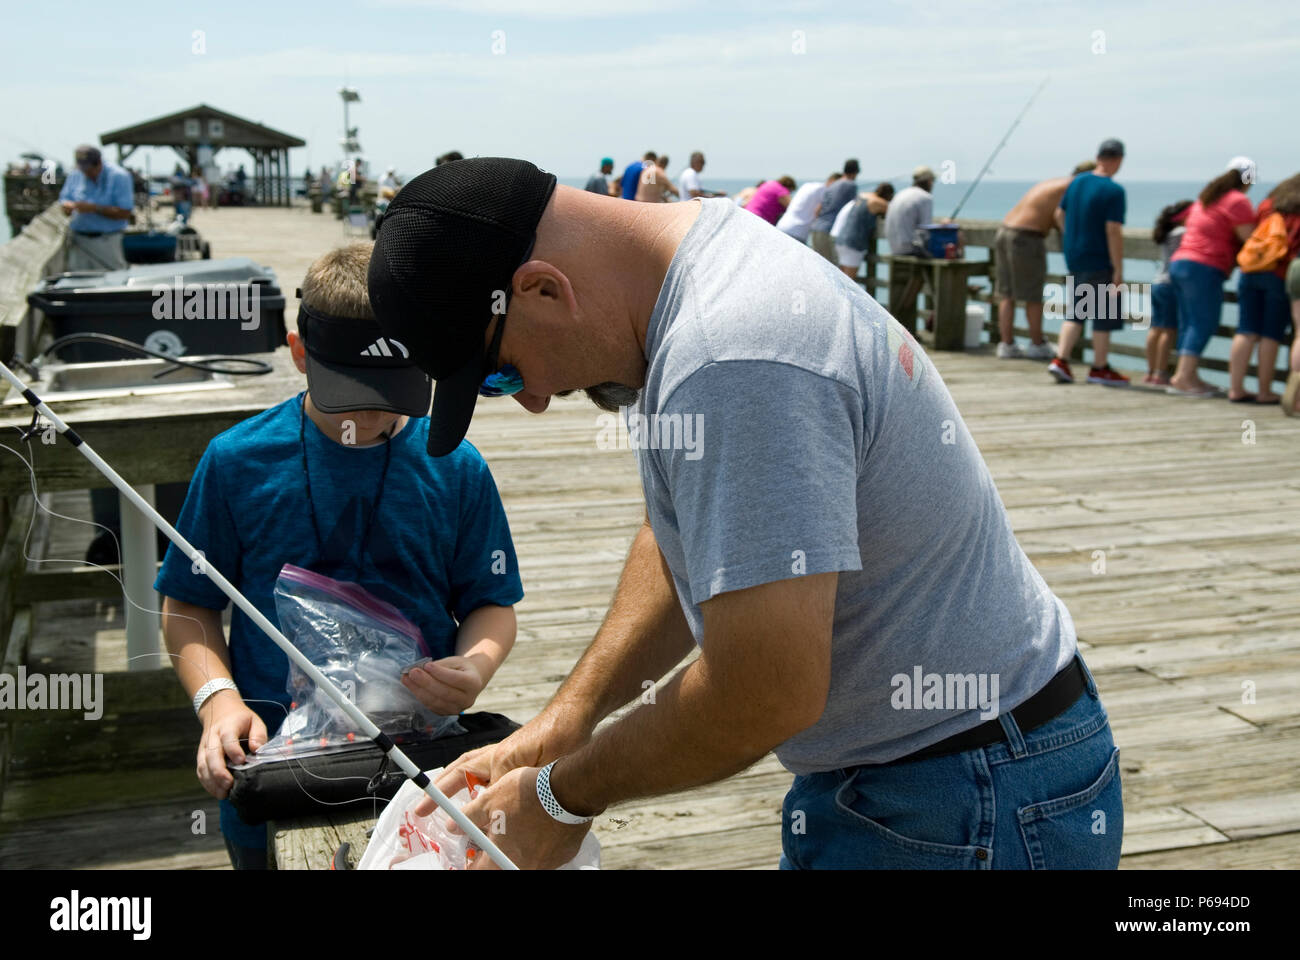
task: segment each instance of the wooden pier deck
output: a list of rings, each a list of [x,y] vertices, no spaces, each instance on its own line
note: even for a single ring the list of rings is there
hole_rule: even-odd
[[[1123,868],[1295,867],[1300,861],[1300,422],[1264,409],[1092,386],[1058,386],[1032,361],[998,362],[988,352],[932,353],[994,475],[1021,544],[1071,610],[1120,746],[1126,814]],[[538,710],[577,658],[600,621],[643,507],[632,453],[597,448],[597,409],[574,396],[535,418],[507,400],[482,401],[469,435],[490,463],[512,525],[527,596],[519,607],[520,636],[514,653],[476,706],[526,720]],[[0,866],[70,865],[70,843],[87,866],[224,867],[213,802],[193,782],[193,717],[175,745],[147,733],[151,716],[183,717],[183,700],[160,672],[155,698],[112,730],[91,733],[115,743],[130,729],[145,739],[131,760],[140,769],[75,787],[67,764],[39,764],[10,776],[0,810]],[[772,868],[779,857],[780,800],[791,779],[770,756],[737,777],[698,790],[614,808],[597,825],[606,868]],[[310,259],[343,236],[337,220],[298,209],[199,211],[197,225],[219,256],[245,254],[276,268],[282,287],[292,291]],[[120,603],[67,601],[37,606],[29,661],[49,671],[112,668],[124,650]],[[89,539],[83,527],[55,519],[50,526],[49,556],[76,557]],[[84,494],[58,494],[55,509],[84,512]],[[208,834],[195,836],[190,825],[196,808],[207,812]],[[64,737],[45,736],[31,745],[56,754]]]

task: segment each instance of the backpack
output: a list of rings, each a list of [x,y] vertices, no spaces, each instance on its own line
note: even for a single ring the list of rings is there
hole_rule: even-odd
[[[1259,222],[1237,255],[1237,264],[1244,273],[1256,273],[1265,272],[1274,268],[1286,259],[1289,249],[1287,232],[1283,215],[1277,212],[1273,212]]]

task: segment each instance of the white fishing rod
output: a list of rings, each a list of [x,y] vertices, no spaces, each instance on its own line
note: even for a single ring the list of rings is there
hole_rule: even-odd
[[[216,569],[75,432],[17,377],[8,366],[0,361],[0,375],[19,391],[38,416],[44,416],[79,452],[188,557],[195,561],[204,574],[233,602],[322,690],[341,708],[363,733],[458,825],[473,843],[484,851],[503,869],[514,870],[519,869],[499,848],[434,785],[415,763],[294,646],[292,642]]]

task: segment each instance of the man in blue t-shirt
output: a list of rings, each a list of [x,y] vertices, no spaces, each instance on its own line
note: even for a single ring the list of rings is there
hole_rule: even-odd
[[[403,683],[422,703],[439,714],[454,715],[469,708],[511,650],[517,629],[513,607],[523,596],[511,535],[495,485],[483,458],[466,440],[442,460],[426,456],[431,383],[401,342],[386,338],[371,314],[365,286],[371,243],[357,243],[331,252],[313,263],[304,281],[297,333],[287,335],[294,362],[308,377],[308,390],[214,437],[194,473],[177,529],[272,622],[277,622],[272,590],[283,564],[292,564],[359,585],[395,606],[419,627],[434,659],[404,676]],[[154,587],[164,596],[164,637],[180,680],[194,701],[203,727],[197,761],[198,777],[207,791],[221,799],[221,826],[234,867],[265,867],[266,827],[244,824],[225,798],[233,782],[226,764],[244,762],[241,738],[255,751],[277,730],[289,707],[287,656],[241,611],[233,611],[228,648],[221,626],[227,599],[201,572],[199,561],[171,546]]]
[[[62,210],[70,216],[67,269],[73,271],[102,271],[127,268],[121,239],[134,207],[134,184],[132,175],[119,166],[104,162],[98,148],[84,144],[75,150],[76,169],[69,173],[60,192]]]
[[[647,151],[642,161],[635,161],[629,164],[623,173],[620,183],[621,197],[628,200],[635,200],[642,172],[647,165],[655,165],[658,157],[654,151]]]
[[[1122,281],[1123,230],[1126,208],[1125,190],[1113,181],[1124,159],[1124,146],[1119,140],[1109,139],[1100,144],[1095,170],[1075,177],[1067,189],[1056,212],[1056,223],[1061,232],[1067,270],[1066,317],[1058,338],[1057,354],[1049,366],[1049,373],[1061,383],[1072,383],[1074,378],[1067,359],[1083,332],[1084,321],[1093,319],[1093,362],[1087,381],[1112,386],[1129,386],[1129,380],[1108,365],[1109,334],[1123,326],[1118,294]]]

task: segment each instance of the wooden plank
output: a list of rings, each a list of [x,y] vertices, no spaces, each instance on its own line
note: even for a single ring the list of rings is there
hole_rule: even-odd
[[[27,294],[42,278],[63,269],[63,245],[69,220],[55,202],[29,222],[17,236],[0,245],[0,359],[9,361],[16,351],[27,353],[33,325],[30,321]],[[0,399],[8,394],[9,386],[7,382],[0,386]]]
[[[1233,840],[1237,840],[1282,833],[1300,833],[1300,789],[1266,794],[1254,794],[1238,799],[1200,802],[1194,799],[1186,803],[1187,810]]]
[[[120,598],[122,593],[120,565],[107,565],[96,567],[82,565],[63,570],[43,569],[25,574],[17,584],[17,602],[29,604],[74,599],[101,598]]]
[[[1205,846],[1189,847],[1126,857],[1121,860],[1121,869],[1182,870],[1230,870],[1293,869],[1300,860],[1300,832],[1284,835]]]
[[[12,625],[3,654],[0,658],[0,673],[13,675],[19,666],[25,662],[32,628],[32,616],[30,608],[18,608],[12,620]],[[2,800],[15,754],[15,733],[16,717],[10,712],[0,722],[0,800]]]
[[[229,868],[228,858],[218,826],[217,801],[203,793],[204,803],[182,800],[165,803],[148,803],[106,810],[91,818],[81,813],[0,824],[0,869],[141,869]]]
[[[1186,810],[1175,806],[1167,806],[1138,810],[1130,809],[1127,803],[1124,812],[1124,831],[1121,856],[1130,856],[1156,851],[1229,842],[1229,837]]]
[[[273,364],[273,374],[236,378],[236,387],[195,394],[179,393],[139,397],[133,396],[84,401],[50,402],[51,408],[77,429],[86,441],[131,484],[187,481],[210,440],[219,433],[293,395],[303,386],[302,376],[294,369],[287,347],[273,353],[248,355]],[[38,486],[42,492],[97,488],[111,485],[72,445],[61,442],[42,447],[34,459]],[[30,472],[17,458],[0,457],[0,494],[7,495],[31,490]],[[31,420],[23,408],[6,408],[0,415],[0,431]]]

